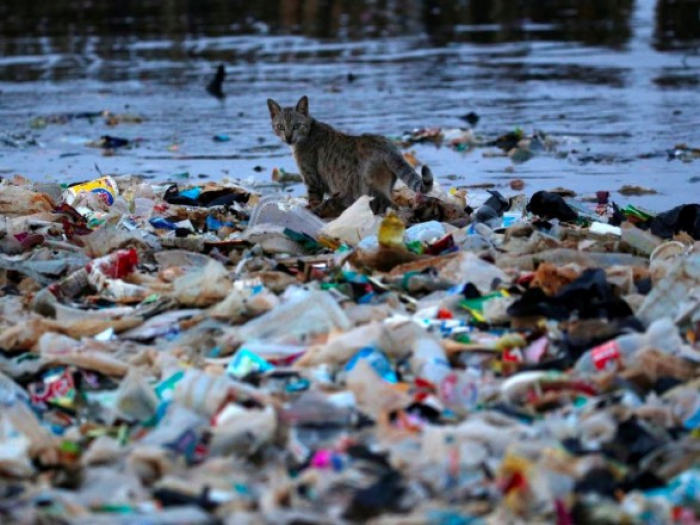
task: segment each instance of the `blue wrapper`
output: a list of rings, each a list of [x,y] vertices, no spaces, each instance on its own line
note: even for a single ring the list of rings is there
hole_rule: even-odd
[[[384,353],[372,347],[364,347],[354,355],[346,365],[344,370],[348,371],[352,370],[360,360],[366,360],[380,377],[386,381],[392,383],[398,383],[398,378],[393,368],[391,363]]]
[[[149,220],[149,223],[155,228],[160,229],[164,229],[175,230],[176,226],[173,223],[166,220],[161,217],[154,217]]]
[[[240,379],[253,372],[262,373],[274,369],[273,365],[263,358],[252,352],[242,347],[234,356],[227,366],[226,373],[231,376]]]

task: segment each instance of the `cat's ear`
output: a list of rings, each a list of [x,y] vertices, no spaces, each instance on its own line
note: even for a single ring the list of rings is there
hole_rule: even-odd
[[[275,118],[282,111],[280,105],[273,100],[268,98],[267,103],[270,113],[271,118]]]
[[[309,115],[309,111],[308,100],[307,96],[302,96],[298,102],[296,106],[296,111],[303,114],[304,116],[308,117]]]

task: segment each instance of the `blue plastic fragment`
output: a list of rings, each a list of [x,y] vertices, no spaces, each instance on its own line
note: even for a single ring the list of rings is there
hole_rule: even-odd
[[[189,198],[194,200],[198,199],[201,194],[201,188],[197,187],[193,187],[185,190],[180,191],[180,196]]]
[[[154,217],[149,220],[149,222],[154,228],[163,229],[175,230],[176,226],[171,222],[161,217]]]
[[[233,357],[227,366],[226,373],[231,376],[240,379],[253,372],[262,373],[276,368],[265,359],[242,347]]]
[[[373,347],[369,346],[363,348],[355,354],[345,366],[346,371],[352,370],[360,360],[366,360],[380,377],[386,381],[392,383],[398,383],[398,378],[390,361],[383,352]]]

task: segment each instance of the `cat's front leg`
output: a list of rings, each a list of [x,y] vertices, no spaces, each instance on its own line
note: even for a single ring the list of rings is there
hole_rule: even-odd
[[[311,187],[307,187],[307,199],[308,201],[307,208],[312,210],[322,205],[323,200],[324,192],[319,190],[318,188],[312,189]]]
[[[321,205],[325,192],[325,188],[317,174],[307,168],[305,169],[301,169],[303,179],[307,188],[308,209],[313,209]]]
[[[336,193],[323,201],[320,205],[312,209],[313,213],[322,218],[333,218],[337,217],[353,203],[354,199],[349,196]]]

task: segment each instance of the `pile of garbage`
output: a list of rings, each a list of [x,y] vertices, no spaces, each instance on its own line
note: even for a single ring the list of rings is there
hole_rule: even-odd
[[[303,198],[259,194],[229,182],[182,187],[145,181],[136,176],[109,177],[70,186],[4,179],[0,186],[0,514],[3,523],[227,523],[522,524],[693,523],[700,519],[700,348],[700,214],[698,205],[686,205],[658,214],[609,202],[607,191],[586,202],[551,192],[505,196],[495,190],[478,196],[439,188],[428,197],[397,190],[398,210],[377,218],[365,196],[335,219],[323,222],[305,209]]]

